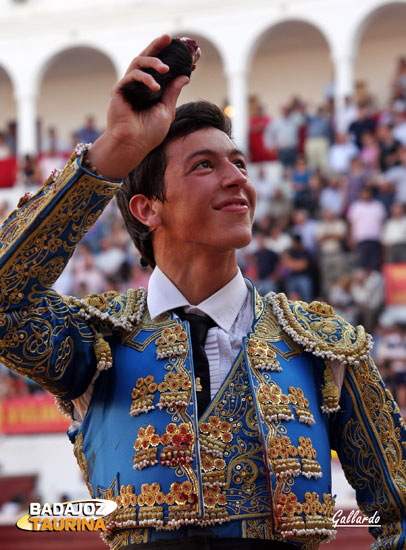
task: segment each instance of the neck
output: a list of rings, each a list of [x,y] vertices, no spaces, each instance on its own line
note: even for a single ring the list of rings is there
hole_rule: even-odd
[[[157,265],[174,284],[188,301],[193,305],[197,305],[219,290],[232,280],[237,273],[238,269],[236,258],[235,250],[221,253],[214,253],[210,251],[205,254],[200,250],[195,253],[174,254],[172,249],[170,253],[165,253],[155,254]]]

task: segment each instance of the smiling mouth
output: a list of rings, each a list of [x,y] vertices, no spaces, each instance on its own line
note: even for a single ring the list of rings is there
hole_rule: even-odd
[[[226,201],[215,208],[215,210],[230,212],[246,213],[249,209],[248,203],[246,200],[242,199],[240,200],[236,199],[234,200]]]

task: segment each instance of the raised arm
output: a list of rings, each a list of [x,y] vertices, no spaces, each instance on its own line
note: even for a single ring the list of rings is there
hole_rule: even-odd
[[[51,288],[63,269],[81,238],[97,219],[110,199],[114,196],[120,185],[120,179],[143,159],[145,155],[163,140],[174,117],[176,101],[182,87],[189,79],[185,76],[179,77],[170,83],[160,101],[149,110],[135,113],[118,91],[127,80],[141,81],[151,88],[158,86],[153,78],[142,70],[151,67],[162,72],[169,70],[155,55],[171,41],[170,36],[164,35],[151,43],[131,64],[125,76],[113,89],[108,109],[106,130],[88,151],[82,147],[78,148],[63,171],[50,177],[38,193],[30,198],[8,217],[0,231],[0,360],[14,370],[31,378],[56,395],[69,399],[76,397],[85,391],[95,371],[96,361],[93,349],[95,330]]]

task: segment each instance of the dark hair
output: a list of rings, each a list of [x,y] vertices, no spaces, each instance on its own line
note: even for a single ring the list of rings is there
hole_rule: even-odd
[[[155,267],[155,261],[152,240],[152,232],[131,213],[129,203],[132,197],[137,194],[142,194],[150,199],[154,198],[164,202],[165,198],[164,178],[167,165],[165,150],[167,144],[176,139],[187,135],[201,129],[213,127],[225,133],[231,138],[231,121],[222,111],[219,107],[212,103],[205,101],[199,101],[184,104],[177,108],[175,117],[163,142],[146,156],[139,165],[126,176],[122,185],[117,194],[117,202],[130,236],[141,255],[141,264]]]

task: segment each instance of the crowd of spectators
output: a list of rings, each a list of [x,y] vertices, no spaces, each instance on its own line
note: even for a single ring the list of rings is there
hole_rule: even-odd
[[[406,59],[401,59],[390,89],[391,97],[387,106],[379,108],[365,86],[358,86],[356,96],[347,98],[340,109],[336,109],[329,94],[313,109],[296,96],[282,107],[276,116],[268,115],[258,97],[250,97],[249,171],[257,190],[258,200],[254,225],[254,239],[248,247],[238,252],[238,260],[243,273],[252,278],[262,294],[283,291],[292,299],[324,300],[332,304],[338,313],[353,324],[363,324],[376,338],[375,357],[389,386],[394,392],[402,408],[406,410],[406,303],[392,311],[385,304],[385,274],[389,264],[406,262]],[[114,201],[77,248],[68,266],[54,286],[58,292],[82,297],[89,293],[117,290],[124,293],[127,288],[147,287],[150,271],[139,264],[139,257],[127,234]],[[43,152],[36,161],[27,156],[22,167],[26,184],[38,184],[55,168],[62,167],[67,158],[54,129],[50,129],[44,143]],[[93,142],[99,135],[90,116],[75,136],[76,141]],[[0,369],[0,395],[14,392],[7,387],[20,383]],[[7,144],[0,134],[0,155]],[[29,383],[24,391],[36,391]],[[8,375],[14,379],[3,383]]]

